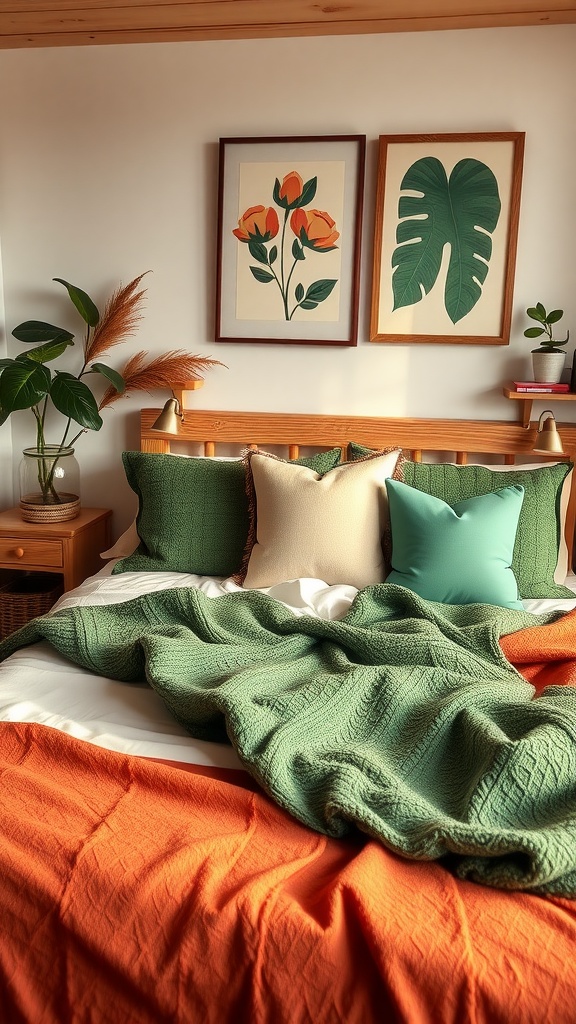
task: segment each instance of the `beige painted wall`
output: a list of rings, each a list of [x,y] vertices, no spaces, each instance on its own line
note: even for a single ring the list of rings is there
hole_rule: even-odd
[[[150,268],[145,318],[133,342],[113,351],[109,360],[119,368],[129,352],[141,347],[157,353],[177,346],[221,359],[229,369],[215,369],[191,401],[199,407],[365,414],[441,416],[512,419],[516,410],[500,396],[502,380],[529,372],[529,344],[522,336],[524,307],[536,301],[564,307],[576,341],[574,278],[576,110],[575,26],[418,34],[144,45],[0,52],[0,233],[7,335],[22,319],[39,318],[78,328],[54,276],[71,279],[101,304],[116,285]],[[378,135],[397,132],[526,131],[526,148],[512,338],[509,347],[386,345],[368,343],[374,195]],[[294,346],[215,344],[213,339],[218,138],[227,136],[332,134],[363,133],[368,139],[358,348],[306,348]],[[77,450],[82,469],[84,503],[114,507],[116,531],[122,530],[133,512],[133,500],[122,473],[120,451],[138,445],[138,401],[127,400],[108,411],[102,432],[81,438]],[[33,439],[31,413],[21,413],[0,429],[0,469],[10,466],[12,425],[15,465],[20,448]],[[0,505],[12,503],[9,471],[0,472]],[[167,395],[157,395],[141,404],[161,404]]]

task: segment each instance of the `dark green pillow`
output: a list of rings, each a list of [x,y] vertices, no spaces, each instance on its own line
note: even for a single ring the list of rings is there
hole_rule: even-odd
[[[248,501],[245,489],[245,470],[243,462],[129,451],[122,455],[128,483],[138,497],[139,508],[136,520],[140,543],[136,551],[116,564],[112,573],[136,571],[175,571],[226,577],[238,570],[241,564],[249,527]],[[322,474],[335,467],[341,459],[341,448],[335,448],[311,457],[295,460]]]
[[[574,597],[574,593],[554,580],[562,535],[561,498],[563,485],[572,468],[571,463],[560,463],[527,469],[520,466],[498,471],[483,466],[418,463],[406,459],[399,468],[405,483],[443,500],[452,506],[462,500],[498,490],[504,485],[518,485],[524,487],[524,497],[516,537],[512,566],[521,597],[526,599]],[[371,450],[351,442],[348,449],[352,460],[362,457]]]
[[[426,599],[447,604],[488,604],[522,610],[516,579],[510,566],[523,497],[523,488],[517,484],[458,502],[453,505],[399,481],[391,479],[387,483],[392,539],[392,570],[386,582],[404,586]]]

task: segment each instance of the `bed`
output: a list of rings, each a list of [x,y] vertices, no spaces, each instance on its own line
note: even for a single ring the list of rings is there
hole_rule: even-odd
[[[576,488],[572,471],[576,426],[561,426],[566,460],[536,460],[534,426],[490,422],[188,411],[177,441],[151,429],[159,410],[142,411],[141,451],[124,454],[127,477],[138,499],[138,524],[108,552],[102,570],[0,646],[1,825],[0,848],[0,1020],[16,1024],[126,1024],[257,1022],[276,1024],[425,1024],[567,1024],[574,1021],[576,913],[576,579],[572,573]],[[471,523],[453,573],[443,544],[454,518]]]

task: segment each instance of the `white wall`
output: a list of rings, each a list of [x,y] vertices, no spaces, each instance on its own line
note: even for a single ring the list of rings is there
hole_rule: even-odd
[[[576,128],[575,26],[391,35],[0,51],[0,223],[7,333],[23,319],[38,318],[78,328],[55,276],[73,280],[101,304],[115,286],[150,268],[145,318],[134,341],[111,352],[110,361],[118,368],[137,347],[159,352],[178,346],[223,360],[229,369],[215,369],[191,400],[198,407],[341,413],[514,419],[517,410],[501,396],[501,381],[529,372],[530,344],[522,335],[525,306],[536,301],[563,306],[576,339],[574,275]],[[505,347],[374,344],[368,342],[373,215],[378,135],[398,132],[526,131],[526,148],[511,345]],[[347,134],[364,133],[368,139],[359,336],[357,348],[217,344],[213,341],[218,138],[222,136]],[[82,437],[77,449],[83,477],[83,503],[114,507],[117,531],[125,526],[134,506],[119,463],[122,448],[138,446],[138,410],[142,404],[160,405],[167,395],[125,400],[108,411],[102,432]],[[33,440],[31,413],[12,416],[15,464],[21,447]],[[10,452],[10,422],[0,429],[0,459]],[[9,483],[3,479],[0,501],[10,504]]]

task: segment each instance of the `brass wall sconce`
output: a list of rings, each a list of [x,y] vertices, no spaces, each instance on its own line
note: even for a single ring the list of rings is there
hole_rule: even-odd
[[[554,416],[551,410],[545,410],[540,416],[538,424],[538,431],[535,444],[532,450],[536,453],[548,455],[558,455],[565,456],[563,449],[562,441],[558,432]]]
[[[184,415],[180,403],[174,395],[165,404],[161,413],[151,426],[151,430],[177,435],[179,431],[179,426],[184,420]]]

